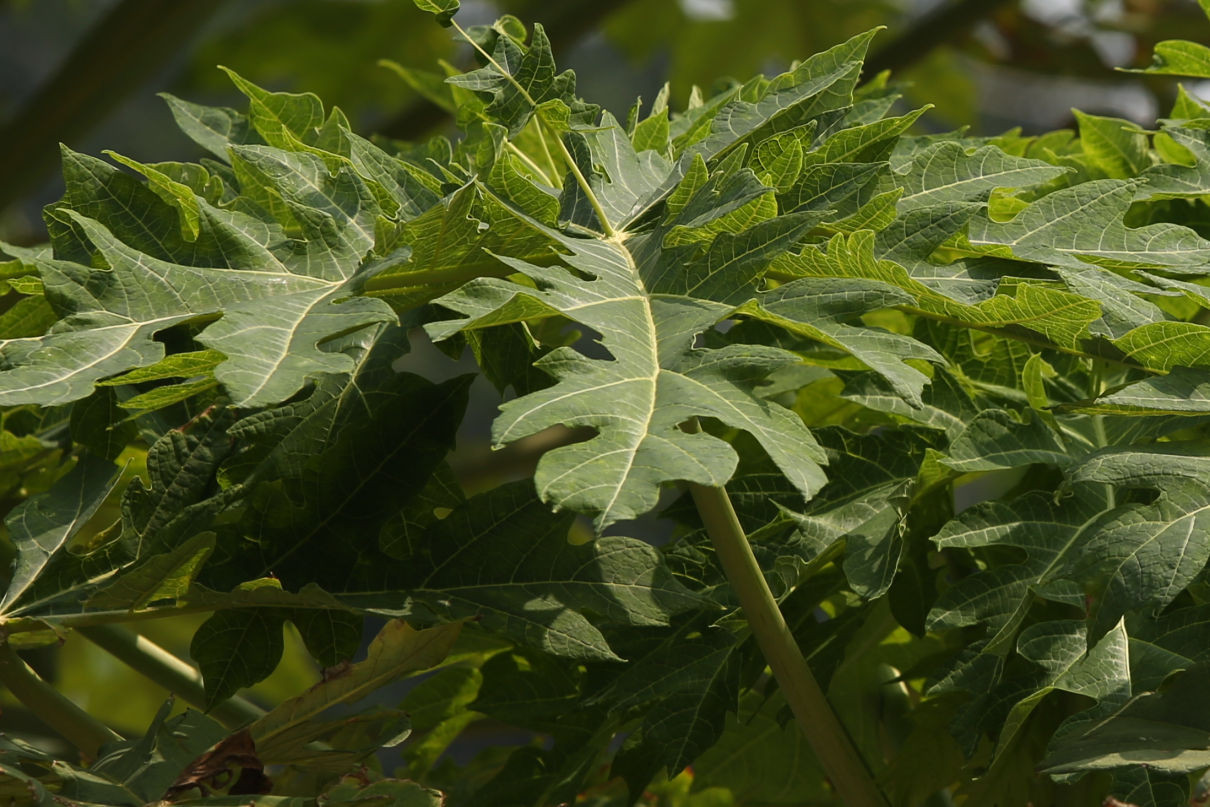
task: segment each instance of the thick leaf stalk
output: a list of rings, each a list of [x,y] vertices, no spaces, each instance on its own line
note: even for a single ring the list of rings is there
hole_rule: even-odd
[[[870,33],[670,113],[666,91],[621,122],[576,95],[574,74],[557,70],[548,36],[511,18],[458,30],[480,53],[479,68],[446,78],[400,67],[399,74],[456,115],[466,137],[406,147],[362,139],[313,95],[267,92],[232,74],[250,113],[168,100],[179,125],[215,160],[151,164],[64,154],[65,198],[48,210],[49,248],[1,247],[0,293],[15,303],[0,319],[0,497],[18,502],[2,526],[15,558],[0,605],[0,635],[28,646],[73,626],[137,670],[225,719],[162,709],[142,741],[112,746],[82,779],[70,764],[23,743],[0,743],[0,803],[17,787],[85,801],[153,802],[196,759],[252,713],[225,714],[224,698],[272,674],[290,621],[327,676],[247,727],[262,761],[310,775],[403,738],[401,709],[342,710],[370,692],[442,661],[461,622],[477,636],[406,698],[418,741],[405,748],[409,775],[450,784],[433,763],[468,724],[484,717],[550,740],[455,772],[465,802],[574,803],[610,756],[610,778],[641,794],[656,777],[694,766],[693,789],[726,789],[737,804],[885,803],[855,747],[869,753],[888,801],[921,805],[954,792],[967,804],[1189,804],[1187,773],[1204,768],[1208,717],[1191,710],[1208,683],[1206,570],[1210,557],[1210,245],[1191,214],[1210,192],[1207,106],[1183,92],[1155,135],[1119,119],[1075,113],[1079,134],[913,137],[922,109],[887,118],[898,95],[880,78],[859,82]],[[455,445],[471,379],[433,382],[400,369],[432,370],[405,337],[416,324],[453,354],[467,346],[504,400],[492,439],[512,452],[562,434],[514,484],[469,482]],[[717,621],[724,578],[705,564],[711,540],[808,743],[743,679],[753,648]],[[844,653],[844,674],[823,675],[824,653],[807,653],[829,693],[825,698],[768,590],[830,563],[793,607],[831,597],[836,618],[795,631],[809,652],[822,640]],[[6,650],[0,679],[90,754],[117,735],[80,715]],[[134,634],[104,626],[204,611],[192,653],[206,680]],[[664,511],[686,529],[664,550],[605,530],[652,512],[669,484],[691,484],[698,506]],[[398,793],[357,778],[337,787],[277,785],[334,803]],[[419,632],[394,619],[356,665],[364,614],[437,625]],[[887,693],[886,669],[927,669],[929,686]],[[577,513],[594,519],[599,541],[568,542]],[[448,25],[458,0],[416,0]],[[1075,789],[1026,772],[1087,775]],[[612,753],[610,738],[638,718],[628,742]]]
[[[780,688],[807,740],[846,807],[886,807],[887,803],[875,783],[870,771],[828,702],[782,614],[756,559],[725,488],[691,484],[689,488],[699,514],[710,537],[720,563],[741,605],[745,617]],[[697,423],[692,421],[690,431],[698,431]]]
[[[37,675],[8,644],[0,642],[0,683],[15,697],[55,731],[79,750],[84,757],[94,760],[104,744],[123,740],[120,736],[85,711]]]
[[[198,709],[206,709],[206,700],[201,675],[191,666],[143,636],[117,625],[109,624],[78,628],[77,632],[113,656]],[[236,728],[253,722],[264,715],[264,711],[251,702],[239,697],[233,697],[219,703],[209,711],[210,715],[229,728]]]

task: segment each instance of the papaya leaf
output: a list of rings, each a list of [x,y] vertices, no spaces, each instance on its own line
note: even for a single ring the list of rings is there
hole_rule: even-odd
[[[693,247],[659,250],[660,233],[637,235],[626,242],[573,238],[553,230],[548,235],[564,249],[563,266],[544,266],[501,256],[510,265],[542,285],[537,290],[495,278],[476,280],[438,301],[464,318],[430,324],[427,331],[438,340],[458,332],[562,313],[595,330],[614,360],[592,360],[569,348],[557,348],[537,364],[560,383],[507,403],[493,426],[496,443],[510,442],[556,424],[595,427],[599,434],[587,442],[556,449],[543,456],[535,477],[541,497],[556,505],[592,513],[599,528],[644,513],[655,504],[660,483],[680,479],[711,485],[724,483],[735,466],[735,453],[724,443],[704,433],[688,434],[678,426],[693,415],[707,415],[752,433],[806,497],[822,483],[821,456],[807,430],[789,412],[751,396],[752,384],[772,369],[795,360],[791,355],[773,348],[735,346],[713,350],[692,349],[693,338],[738,309],[764,262],[802,237],[808,222],[791,217],[757,224],[738,235],[723,233],[715,237],[703,257],[707,268],[702,279],[690,282],[680,270],[680,254]],[[790,443],[802,448],[793,454],[785,449]]]
[[[557,655],[579,659],[614,660],[618,658],[601,631],[583,613],[595,613],[614,623],[651,626],[666,625],[671,616],[703,605],[702,600],[673,579],[655,549],[635,539],[611,536],[587,545],[571,545],[566,538],[573,517],[569,514],[554,516],[534,496],[529,485],[523,482],[507,484],[469,500],[466,505],[432,526],[393,586],[410,593],[412,610],[439,615],[444,620],[473,618],[515,641]]]
[[[1107,769],[1141,764],[1158,771],[1182,773],[1206,767],[1210,728],[1203,702],[1193,695],[1207,681],[1207,666],[1200,664],[1181,674],[1165,692],[1139,694],[1108,717],[1051,749],[1043,763],[1046,770],[1056,773]]]
[[[232,696],[241,688],[257,683],[270,675],[280,662],[284,646],[283,634],[284,618],[279,612],[267,609],[234,609],[216,612],[194,633],[189,652],[201,671],[205,688],[207,709]]]
[[[248,730],[258,747],[264,749],[277,749],[293,728],[305,723],[338,704],[352,704],[366,697],[384,685],[402,676],[421,671],[439,664],[450,650],[460,631],[460,624],[452,623],[417,631],[400,619],[387,622],[371,643],[365,659],[347,668],[334,671],[329,679],[321,681],[306,692],[281,704],[251,725]]]
[[[1188,228],[1170,224],[1153,224],[1138,228],[1127,227],[1121,220],[1138,188],[1138,180],[1125,181],[1108,179],[1086,182],[1051,193],[1032,203],[1008,222],[997,222],[985,217],[977,217],[971,221],[969,238],[972,244],[1032,261],[1082,268],[1090,263],[1115,268],[1159,267],[1179,270],[1202,266],[1204,251],[1210,243]]]
[[[44,572],[47,567],[102,504],[119,480],[118,470],[110,463],[86,454],[80,458],[75,467],[52,489],[26,500],[13,510],[5,519],[5,526],[11,535],[17,553],[13,572],[0,605],[0,614],[12,611],[32,585]]]

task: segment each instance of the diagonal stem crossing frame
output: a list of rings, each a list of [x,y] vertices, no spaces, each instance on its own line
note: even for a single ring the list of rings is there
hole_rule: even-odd
[[[123,738],[73,702],[44,680],[4,641],[0,641],[0,683],[39,718],[75,747],[86,760],[95,760],[102,746],[108,743],[121,741]]]
[[[778,684],[809,744],[846,807],[887,807],[887,803],[877,786],[870,771],[828,702],[783,616],[756,559],[725,488],[690,484],[689,489],[723,569],[740,602],[743,613]],[[701,429],[694,418],[684,427],[691,433]]]

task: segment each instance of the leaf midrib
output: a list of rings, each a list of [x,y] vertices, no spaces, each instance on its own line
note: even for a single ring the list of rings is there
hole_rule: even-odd
[[[651,375],[645,378],[650,387],[646,417],[629,452],[625,474],[621,476],[607,505],[603,508],[600,518],[602,522],[608,521],[611,512],[629,476],[640,446],[650,431],[650,425],[655,413],[660,369],[658,353],[658,336],[653,312],[651,306],[651,297],[643,282],[631,253],[624,243],[624,236],[619,236],[609,240],[624,254],[636,288],[639,293],[641,309],[647,329]]]

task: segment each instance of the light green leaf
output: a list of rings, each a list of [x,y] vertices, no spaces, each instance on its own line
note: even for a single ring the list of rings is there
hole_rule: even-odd
[[[1204,369],[1176,367],[1167,375],[1150,377],[1098,397],[1090,404],[1073,406],[1069,410],[1098,414],[1152,415],[1171,415],[1194,416],[1210,413],[1210,374]]]
[[[1112,273],[1090,268],[1081,270],[1065,268],[1059,268],[1055,270],[1070,291],[1096,302],[1101,308],[1101,317],[1089,325],[1089,333],[1104,335],[1114,339],[1120,338],[1133,329],[1144,325],[1163,321],[1167,318],[1159,306],[1141,297],[1141,294],[1164,294],[1153,287]]]
[[[125,400],[120,403],[123,409],[131,410],[135,415],[142,415],[199,397],[206,392],[217,389],[217,382],[212,378],[201,378],[190,381],[161,386]]]
[[[671,145],[670,134],[670,125],[667,102],[670,91],[669,85],[666,83],[657,94],[650,113],[646,118],[637,122],[632,133],[632,141],[636,151],[653,150],[661,154],[669,154]]]
[[[835,232],[849,233],[861,230],[881,231],[890,225],[896,218],[896,203],[902,192],[898,189],[893,189],[874,196],[849,215],[837,217],[826,222],[824,229]]]
[[[1163,136],[1170,138],[1192,158],[1192,165],[1181,163],[1168,163],[1151,166],[1141,176],[1145,183],[1139,190],[1140,198],[1150,199],[1200,197],[1210,192],[1210,132],[1200,127],[1176,125],[1170,122],[1161,129]]]
[[[1199,96],[1192,93],[1182,84],[1178,82],[1177,89],[1177,97],[1173,104],[1172,110],[1169,118],[1177,120],[1187,120],[1205,117],[1207,107],[1204,101]],[[1156,138],[1157,151],[1161,150],[1159,144],[1163,138]],[[1163,159],[1169,159],[1162,154]]]
[[[1021,326],[1040,333],[1060,346],[1078,346],[1088,327],[1101,314],[1098,305],[1082,296],[1036,283],[1009,277],[1001,278],[994,296],[977,295],[973,305],[955,294],[951,282],[938,282],[931,278],[914,274],[897,262],[875,259],[876,240],[871,232],[859,232],[847,237],[837,235],[829,241],[826,253],[810,248],[797,255],[786,255],[775,259],[771,271],[783,278],[810,276],[843,278],[851,282],[856,279],[877,280],[906,292],[914,298],[897,303],[945,321],[953,320],[983,330]]]
[[[452,18],[459,9],[460,4],[459,0],[414,0],[416,6],[422,11],[434,14],[437,20],[440,24],[448,26]]]
[[[167,93],[159,94],[167,103],[178,127],[196,143],[224,162],[230,161],[227,149],[231,145],[243,145],[261,141],[245,116],[233,109],[203,106],[179,99]]]
[[[691,246],[661,251],[663,229],[620,242],[575,238],[550,230],[549,237],[562,245],[564,266],[544,266],[501,256],[502,260],[540,284],[539,290],[496,279],[475,280],[438,302],[464,315],[462,319],[430,324],[427,331],[438,340],[460,331],[562,313],[602,334],[601,344],[614,355],[612,361],[592,360],[569,348],[554,349],[536,365],[560,381],[555,386],[505,403],[492,429],[496,443],[507,443],[556,424],[593,427],[599,434],[589,441],[553,450],[542,457],[535,478],[540,495],[557,506],[594,514],[598,528],[641,514],[655,505],[661,483],[680,479],[713,486],[726,482],[735,466],[735,454],[727,444],[705,433],[689,434],[678,427],[692,416],[709,416],[753,434],[803,494],[809,496],[824,481],[813,439],[794,414],[751,395],[752,385],[774,368],[797,360],[792,355],[774,348],[735,345],[715,350],[693,349],[693,338],[736,309],[752,292],[753,281],[769,258],[798,241],[810,221],[785,216],[737,234],[718,234],[702,258],[701,276],[689,276],[682,270],[681,257]]]
[[[181,237],[186,241],[195,241],[200,233],[200,214],[196,198],[192,188],[174,180],[169,176],[152,166],[138,162],[111,151],[105,152],[116,161],[140,173],[148,179],[150,188],[171,205],[177,208],[180,219]]]
[[[32,296],[18,298],[11,307],[0,314],[0,333],[6,338],[32,337],[42,335],[58,318],[42,293]]]
[[[155,333],[181,322],[222,312],[223,317],[204,330],[199,339],[229,357],[215,372],[239,405],[281,400],[299,389],[309,374],[350,370],[347,356],[321,350],[317,343],[334,335],[394,318],[386,304],[367,298],[344,301],[360,281],[354,268],[372,244],[373,201],[356,175],[342,170],[333,178],[318,158],[303,154],[294,155],[260,146],[237,152],[244,171],[253,172],[288,205],[315,211],[304,229],[311,236],[297,259],[305,260],[303,272],[295,273],[277,256],[245,234],[232,234],[244,249],[238,259],[258,255],[259,265],[200,268],[162,260],[128,247],[103,225],[72,210],[66,212],[109,266],[105,274],[65,260],[47,259],[35,262],[60,306],[69,306],[76,312],[51,335],[0,342],[8,367],[0,377],[0,401],[54,403],[83,397],[100,378],[159,361],[164,347],[153,339]]]
[[[540,24],[534,24],[532,40],[527,49],[508,35],[496,36],[491,62],[485,66],[469,72],[451,76],[447,82],[457,87],[488,95],[492,99],[485,111],[490,118],[505,125],[511,135],[517,135],[525,126],[539,105],[549,101],[561,101],[578,114],[582,122],[587,123],[592,112],[575,97],[575,75],[570,70],[556,74],[556,68],[548,37]],[[453,11],[440,12],[447,20]],[[436,0],[444,4],[450,0]]]
[[[759,170],[762,182],[772,187],[779,193],[785,193],[792,189],[804,166],[803,152],[806,138],[800,138],[791,133],[785,133],[761,142],[754,151],[752,166],[754,170]]]
[[[1187,76],[1197,78],[1210,78],[1210,48],[1200,44],[1184,40],[1168,40],[1157,43],[1152,54],[1152,64],[1140,72],[1153,74]]]
[[[1131,358],[1150,369],[1166,372],[1179,366],[1192,367],[1210,367],[1210,327],[1191,322],[1175,321],[1165,321],[1142,325],[1133,329],[1114,341],[1115,345],[1120,348]]]
[[[672,191],[689,171],[695,156],[711,161],[746,143],[806,124],[850,105],[860,73],[861,62],[876,31],[869,31],[803,61],[797,67],[770,80],[752,83],[753,97],[734,92],[716,96],[710,103],[696,106],[672,121],[673,144],[681,156],[677,166],[657,190],[635,208],[627,219],[614,223],[622,229],[639,220]]]
[[[215,548],[215,535],[207,532],[198,534],[166,553],[153,555],[137,567],[121,574],[90,597],[87,602],[88,607],[102,610],[123,608],[133,610],[160,599],[178,600],[185,595],[198,571]]]
[[[941,141],[915,154],[911,162],[891,176],[895,183],[905,190],[898,203],[899,211],[957,202],[986,200],[991,191],[1000,188],[1014,188],[1040,184],[1066,173],[1069,169],[1011,155],[993,146],[985,146],[969,152],[960,144],[950,141]]]
[[[549,251],[551,243],[546,234],[533,226],[533,221],[519,214],[488,188],[478,183],[469,183],[443,198],[440,203],[406,223],[399,234],[401,249],[382,271],[367,280],[366,288],[369,293],[387,300],[397,307],[406,308],[431,300],[455,289],[472,278],[505,273],[507,269],[492,253],[506,250],[538,255]]]
[[[225,357],[217,351],[211,350],[178,353],[168,356],[156,364],[130,371],[119,376],[99,382],[97,386],[116,386],[176,378],[192,378],[209,374]]]
[[[1029,405],[1039,418],[1044,422],[1056,433],[1061,433],[1061,428],[1054,415],[1050,410],[1050,399],[1046,389],[1046,381],[1055,378],[1057,374],[1054,368],[1042,358],[1040,354],[1032,354],[1026,364],[1022,372],[1022,385],[1026,394]]]
[[[878,180],[889,172],[885,163],[847,163],[831,164],[825,163],[806,168],[801,174],[797,182],[787,190],[779,193],[778,200],[781,210],[787,213],[813,211],[833,217],[842,218],[852,215],[873,200],[880,186]]]
[[[1151,164],[1147,137],[1132,121],[1093,115],[1073,110],[1079,128],[1080,142],[1085,156],[1101,177],[1127,179],[1136,177]]]
[[[665,248],[688,244],[708,245],[713,237],[723,232],[735,234],[775,217],[778,212],[772,189],[763,184],[750,170],[721,168],[709,173],[700,156],[695,156],[690,173],[669,197],[666,222],[677,222],[665,236],[663,244]]]
[[[880,309],[913,302],[913,298],[907,293],[881,282],[809,277],[793,281],[764,294],[754,303],[741,308],[739,312],[770,323],[850,354],[884,377],[898,393],[913,406],[922,406],[921,391],[928,380],[926,374],[906,363],[910,359],[944,364],[944,358],[926,345],[910,337],[873,328],[847,324],[863,314]]]
[[[882,119],[841,129],[828,137],[814,149],[804,154],[804,165],[809,166],[824,163],[870,163],[887,159],[899,135],[906,131],[928,108],[921,108],[899,117]]]
[[[997,254],[1010,254],[1020,259],[1084,269],[1090,263],[1114,268],[1181,267],[1201,266],[1210,243],[1188,228],[1165,223],[1129,229],[1121,220],[1138,187],[1138,182],[1105,179],[1083,183],[1048,194],[1033,202],[1009,222],[996,222],[984,216],[976,216],[970,223],[969,239],[973,245],[987,247]]]
[[[250,100],[249,122],[268,145],[287,150],[297,150],[304,140],[309,139],[324,124],[323,104],[313,93],[271,93],[260,88],[246,80],[230,69],[220,66],[239,90]]]
[[[620,124],[606,111],[597,125],[572,129],[567,139],[573,157],[610,222],[627,222],[636,207],[649,201],[659,190],[673,165],[656,151],[637,151]],[[564,189],[560,214],[561,219],[598,230],[601,224],[583,189],[570,176],[562,182]]]

